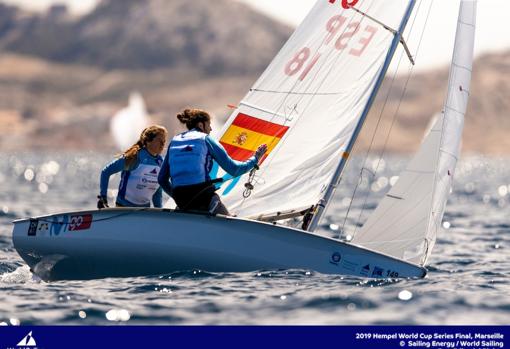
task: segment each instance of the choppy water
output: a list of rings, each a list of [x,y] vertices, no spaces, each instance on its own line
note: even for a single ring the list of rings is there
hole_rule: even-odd
[[[444,220],[446,229],[441,233],[431,259],[427,278],[420,280],[373,281],[356,278],[324,275],[305,270],[271,271],[247,273],[209,273],[201,271],[191,271],[151,277],[44,283],[34,278],[13,247],[11,238],[12,220],[16,218],[79,209],[94,208],[97,191],[99,169],[109,158],[90,153],[83,155],[0,155],[0,325],[22,324],[109,324],[117,322],[132,324],[407,324],[509,324],[510,314],[510,173],[510,159],[469,158],[460,162],[456,176],[456,184]],[[372,192],[362,213],[362,200],[357,200],[345,225],[346,233],[354,228],[358,216],[367,217],[384,191],[388,181],[404,163],[403,158],[394,158],[374,180],[362,186],[360,193]],[[341,234],[350,194],[343,186],[324,221],[319,233],[335,237]],[[356,183],[359,171],[352,170],[345,183]]]

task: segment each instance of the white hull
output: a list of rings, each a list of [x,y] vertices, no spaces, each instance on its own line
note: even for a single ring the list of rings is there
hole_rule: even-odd
[[[299,230],[255,221],[229,217],[220,217],[153,209],[109,209],[105,210],[67,213],[14,221],[13,238],[14,246],[20,255],[37,275],[46,280],[71,279],[91,279],[109,277],[122,277],[163,274],[182,270],[202,270],[214,272],[246,272],[260,270],[299,269],[313,270],[324,274],[340,274],[374,278],[423,277],[427,271],[422,267],[353,245]]]

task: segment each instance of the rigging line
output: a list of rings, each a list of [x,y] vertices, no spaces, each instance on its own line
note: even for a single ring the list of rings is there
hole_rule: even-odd
[[[408,71],[407,79],[403,90],[396,110],[392,118],[391,124],[387,134],[383,148],[379,158],[379,161],[376,168],[376,173],[378,172],[382,158],[385,156],[390,135],[391,135],[393,128],[400,110],[403,99],[407,92],[408,85],[412,76],[414,72],[414,67],[415,66],[411,65]],[[415,57],[418,58],[423,40],[424,34],[429,20],[432,7],[434,0],[432,0],[430,3],[425,21],[423,27],[416,51]],[[362,211],[359,217],[358,226],[361,219],[361,217],[366,206],[366,202],[368,198],[368,191],[363,206]],[[409,35],[410,37],[414,26],[414,21]],[[387,99],[383,108],[386,108]],[[420,9],[423,2],[423,0],[419,6]],[[357,230],[356,226],[354,234],[355,234]],[[392,84],[390,90],[393,86],[393,81]],[[402,60],[403,55],[402,53],[401,60]],[[418,17],[416,16],[414,20]],[[399,64],[400,67],[400,61]],[[375,132],[374,135],[375,138]]]
[[[366,152],[363,163],[362,168],[365,168],[367,163],[368,157],[373,147],[375,141],[375,137],[377,133],[377,130],[381,122],[382,118],[384,112],[395,81],[396,80],[396,76],[403,59],[403,53],[401,53],[397,66],[392,78],[390,87],[388,90],[385,101],[381,110],[376,126],[372,135],[371,141],[369,147]],[[413,31],[419,11],[423,2],[420,3],[416,11],[410,27],[410,33]],[[363,214],[367,199],[368,199],[368,193],[367,193],[359,216],[357,221],[358,225],[361,219],[361,215]],[[357,193],[358,187],[356,187],[352,194],[351,201],[353,201]],[[380,160],[376,168],[376,172],[373,176],[375,177],[380,164]],[[341,229],[345,229],[345,224],[347,220],[347,216],[344,221],[344,225]],[[357,230],[356,226],[353,237]]]
[[[389,31],[394,35],[397,35],[398,33],[396,30],[386,25],[380,21],[373,17],[357,9],[353,6],[349,7],[363,16],[365,16],[376,23],[380,25],[385,29]],[[402,44],[405,51],[409,59],[414,66],[415,62],[407,44],[402,35],[400,39],[400,43]]]
[[[325,65],[324,63],[320,65],[313,77],[308,83],[305,89],[305,91],[310,88]],[[344,54],[345,50],[337,54],[328,72],[331,72],[334,67],[336,62],[347,53]],[[270,120],[274,120],[274,118],[279,110],[284,106],[290,94],[289,92],[285,97],[280,105],[276,110],[274,114]],[[349,18],[349,22],[344,28],[340,35],[342,35],[346,32],[349,27],[349,24],[353,23],[353,22],[357,13],[353,12],[353,15]],[[279,152],[279,149],[276,149],[272,158],[262,170],[260,177],[264,175],[268,166]],[[314,52],[315,56],[323,46],[324,47],[328,37],[326,35],[322,42]],[[324,62],[327,62],[327,58],[329,57],[337,51],[333,46],[327,54]],[[322,86],[328,77],[327,73],[315,91],[315,95]],[[286,139],[293,132],[294,128],[290,128],[285,137]],[[299,85],[299,80],[296,80],[290,92]],[[304,109],[304,111],[308,109],[313,99],[314,95],[312,93],[312,98],[308,104]],[[239,206],[243,207],[246,198],[244,198]],[[372,8],[375,2],[374,0],[368,7],[368,9]],[[360,26],[363,21],[364,17],[362,17],[359,23]],[[354,37],[348,37],[349,43]],[[298,103],[304,98],[303,95]],[[343,13],[347,10],[345,10],[341,13]]]
[[[391,133],[402,103],[404,97],[407,91],[408,85],[412,76],[414,72],[414,66],[410,66],[408,73],[408,75],[403,91],[399,100],[399,103],[394,115],[393,116],[389,131],[388,131],[380,158],[381,159],[383,158],[386,152],[387,146],[389,141],[389,137]],[[415,57],[418,57],[426,28],[430,15],[432,7],[434,0],[431,0],[430,4],[426,18],[417,48],[416,52]],[[380,160],[377,167],[378,170],[380,164]],[[420,4],[420,8],[423,2],[423,0]]]
[[[347,211],[345,215],[344,221],[342,225],[342,230],[340,231],[344,232],[345,230],[345,226],[351,210],[354,202],[354,196],[353,196],[350,201],[349,204]],[[360,172],[360,178],[357,183],[354,189],[354,193],[356,193],[358,189],[362,182],[363,178],[363,172],[364,170],[370,172],[368,173],[372,174],[372,172],[366,168],[364,167],[363,166]]]

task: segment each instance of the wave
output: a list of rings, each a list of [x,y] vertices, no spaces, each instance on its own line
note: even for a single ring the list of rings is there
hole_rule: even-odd
[[[29,266],[25,265],[20,267],[19,267],[13,271],[5,273],[0,276],[0,283],[9,284],[23,284],[31,282],[40,282],[41,280],[31,273]]]

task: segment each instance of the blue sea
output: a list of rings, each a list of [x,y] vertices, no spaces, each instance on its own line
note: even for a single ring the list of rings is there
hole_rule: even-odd
[[[32,274],[13,248],[12,239],[12,221],[17,218],[74,210],[95,208],[100,168],[110,160],[109,156],[92,153],[72,154],[27,153],[0,155],[0,325],[98,325],[115,324],[148,325],[216,325],[220,324],[243,325],[309,324],[320,325],[427,325],[510,324],[510,159],[478,156],[465,157],[457,167],[454,190],[449,202],[440,234],[428,266],[427,278],[416,280],[369,280],[360,278],[323,275],[310,270],[258,271],[247,273],[211,273],[197,270],[147,277],[78,281],[43,282]],[[362,172],[355,166],[346,173],[342,184],[317,233],[341,239],[368,216],[406,162],[406,157],[391,157],[380,164],[377,159],[370,160]],[[361,172],[364,176],[346,220],[353,187],[358,182]],[[113,180],[109,188],[114,189],[118,181]]]

